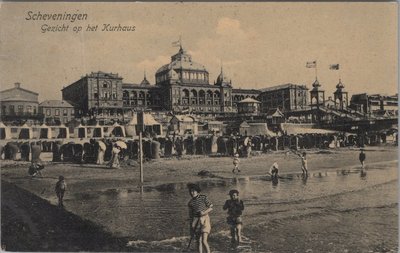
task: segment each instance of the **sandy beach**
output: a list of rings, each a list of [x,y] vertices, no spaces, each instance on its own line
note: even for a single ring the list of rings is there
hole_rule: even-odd
[[[85,164],[47,164],[42,177],[31,179],[27,173],[27,164],[7,161],[2,162],[2,244],[8,251],[146,251],[153,252],[168,251],[172,252],[184,248],[189,238],[185,234],[186,209],[183,205],[189,198],[184,188],[187,182],[198,182],[210,194],[220,190],[219,186],[228,187],[233,179],[243,182],[262,179],[273,162],[278,162],[281,176],[280,189],[267,187],[280,194],[287,186],[295,188],[301,172],[299,158],[290,153],[282,151],[255,155],[249,158],[241,158],[239,174],[232,175],[232,157],[185,156],[181,157],[144,162],[144,196],[167,199],[177,194],[177,202],[185,211],[174,214],[167,212],[171,219],[167,226],[177,225],[175,232],[170,229],[153,233],[145,227],[158,225],[139,222],[152,214],[152,206],[145,210],[146,214],[140,219],[128,215],[124,219],[124,213],[130,203],[126,198],[139,191],[139,165],[134,161],[126,161],[120,169],[108,169],[104,166]],[[255,206],[248,208],[248,220],[243,233],[251,242],[251,251],[268,252],[392,252],[397,251],[397,224],[398,214],[396,197],[397,175],[393,178],[367,178],[368,184],[355,188],[345,185],[346,190],[324,196],[304,197],[299,192],[299,200],[293,200],[291,196],[275,196],[264,205],[262,201],[252,202],[258,197],[245,192],[243,198],[245,202]],[[358,149],[343,148],[334,150],[308,150],[308,158],[310,179],[306,187],[313,187],[314,183],[323,184],[318,180],[325,177],[336,181],[359,172]],[[366,171],[370,176],[397,166],[397,148],[390,146],[367,147]],[[222,212],[218,210],[215,214],[215,226],[209,240],[213,250],[222,252],[231,251]],[[58,209],[54,187],[59,175],[66,177],[68,188],[65,198],[65,209]],[[377,192],[393,192],[384,203],[370,202]],[[118,210],[108,215],[104,210],[112,197],[124,200],[111,204]],[[124,227],[123,223],[138,225],[134,232]],[[296,213],[282,212],[284,199],[285,210],[299,208]],[[360,217],[366,222],[359,223],[349,222]],[[345,203],[339,208],[330,206],[335,203]],[[204,177],[197,174],[202,170],[208,171]],[[250,249],[245,247],[234,251],[246,252]],[[155,209],[153,217],[156,221],[159,214]],[[246,189],[242,182],[235,187]],[[359,201],[346,204],[347,199]],[[317,212],[311,211],[317,207],[322,207]],[[342,175],[336,180],[332,175]],[[174,242],[164,243],[172,238]]]

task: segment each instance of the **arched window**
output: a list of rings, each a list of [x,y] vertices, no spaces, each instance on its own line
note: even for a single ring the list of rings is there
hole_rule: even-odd
[[[190,94],[191,96],[190,101],[191,99],[191,104],[197,104],[197,91],[195,90],[191,90]]]
[[[185,105],[189,104],[189,91],[187,89],[183,89],[185,90],[182,90],[182,104]]]
[[[129,92],[127,91],[123,91],[123,98],[129,98]]]
[[[205,96],[206,94],[204,90],[200,90],[199,93],[199,104],[201,104],[201,105],[205,104],[205,98],[206,100]]]

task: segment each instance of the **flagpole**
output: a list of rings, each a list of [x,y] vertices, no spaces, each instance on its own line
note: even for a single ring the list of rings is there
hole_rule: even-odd
[[[316,81],[317,79],[317,61],[315,61],[315,71]]]

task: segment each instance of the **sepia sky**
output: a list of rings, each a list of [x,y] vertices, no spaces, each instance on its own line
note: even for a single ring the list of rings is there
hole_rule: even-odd
[[[317,60],[319,81],[326,92],[326,98],[332,94],[340,76],[349,94],[366,92],[371,94],[378,93],[391,95],[397,93],[398,76],[397,25],[397,3],[273,3],[269,2],[259,3],[65,3],[0,3],[0,62],[1,90],[13,87],[15,82],[21,82],[22,87],[40,93],[39,100],[52,99],[61,99],[61,89],[87,73],[98,70],[120,74],[126,83],[140,83],[146,70],[148,80],[154,85],[154,74],[159,67],[170,62],[170,57],[179,50],[170,44],[178,39],[181,34],[183,47],[192,55],[193,61],[203,64],[210,73],[210,84],[216,79],[223,64],[224,73],[231,79],[234,88],[263,88],[286,83],[306,84],[310,88],[315,78],[315,70],[304,67],[307,61]],[[47,13],[86,13],[89,17],[84,21],[40,21],[26,20],[28,11]],[[135,26],[135,32],[101,32],[103,24]],[[70,24],[69,31],[41,33],[41,28],[43,24],[54,25]],[[96,32],[72,32],[73,26],[82,26],[84,31],[89,24],[99,26]],[[340,64],[340,71],[329,70],[329,64]]]

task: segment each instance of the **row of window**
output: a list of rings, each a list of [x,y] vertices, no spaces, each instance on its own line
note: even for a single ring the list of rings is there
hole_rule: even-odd
[[[35,106],[27,105],[26,108],[25,107],[27,113],[31,113],[36,114],[37,112],[37,107]],[[9,112],[10,114],[14,114],[16,112],[15,109],[15,105],[9,105]],[[24,112],[24,105],[18,105],[17,108],[17,112],[20,114]],[[6,114],[7,107],[5,106],[6,105],[2,106],[2,113],[5,114]]]
[[[116,93],[112,93],[112,94],[108,92],[103,92],[100,97],[100,99],[117,99],[117,95]],[[93,93],[94,99],[98,99],[99,98],[99,94],[97,93]]]
[[[50,116],[53,114],[51,113],[52,109],[49,109],[49,108],[45,110],[45,114],[46,116]],[[60,109],[54,109],[54,116],[60,116]],[[62,112],[63,116],[68,116],[68,109],[62,109]],[[74,113],[74,109],[70,109],[71,111],[71,115],[75,114]]]
[[[53,119],[55,122],[60,121],[61,123],[61,119],[59,118],[48,118],[46,119],[45,120],[47,124],[48,124],[52,123]],[[67,117],[63,117],[62,119],[62,123],[65,124],[69,122],[69,118]]]

